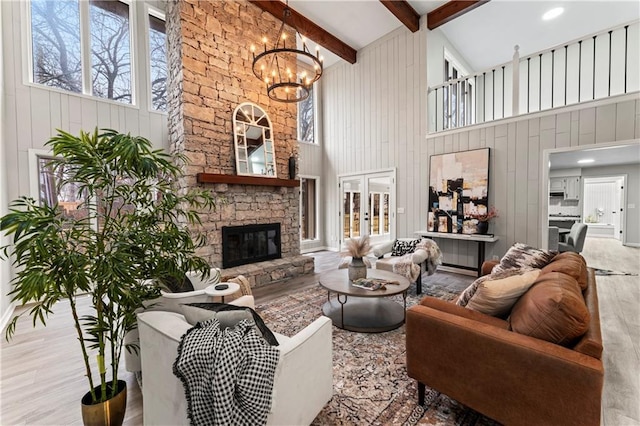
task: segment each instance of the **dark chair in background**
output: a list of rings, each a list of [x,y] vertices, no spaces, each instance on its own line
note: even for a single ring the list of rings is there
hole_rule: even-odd
[[[571,229],[564,242],[558,242],[558,248],[559,252],[565,252],[570,251],[574,252],[579,253],[583,250],[584,244],[586,238],[587,230],[587,225],[583,223],[574,223],[571,228]]]

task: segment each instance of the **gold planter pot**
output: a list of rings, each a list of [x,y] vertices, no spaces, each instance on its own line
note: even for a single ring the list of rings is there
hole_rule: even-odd
[[[84,426],[122,426],[125,414],[127,394],[126,389],[126,382],[122,380],[118,380],[118,393],[112,398],[102,403],[91,404],[91,395],[88,391],[82,399],[82,418]],[[100,385],[94,388],[95,393],[100,393]],[[113,382],[108,382],[107,386],[109,390]]]

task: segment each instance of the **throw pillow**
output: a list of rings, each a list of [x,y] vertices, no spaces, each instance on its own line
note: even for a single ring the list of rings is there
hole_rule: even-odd
[[[256,325],[253,317],[249,311],[245,309],[239,310],[220,311],[220,312],[204,309],[186,304],[182,304],[182,311],[188,323],[192,325],[215,318],[220,322],[220,329],[233,328],[242,320],[247,320],[252,325]]]
[[[550,272],[541,275],[537,282],[520,298],[513,308],[509,320],[511,330],[519,333],[565,346],[570,346],[589,329],[590,315],[579,286],[575,279],[565,274],[557,272]]]
[[[531,287],[541,273],[540,269],[534,269],[521,274],[499,279],[489,279],[482,282],[468,302],[466,308],[489,315],[499,317],[506,316],[520,297]]]
[[[496,273],[510,269],[533,268],[541,269],[545,266],[553,259],[557,252],[535,248],[522,243],[516,243],[510,248],[500,261],[500,263],[494,267],[492,273]]]
[[[583,291],[587,288],[587,278],[588,276],[586,263],[584,259],[580,254],[573,252],[563,252],[554,257],[552,261],[542,269],[542,273],[553,272],[561,272],[571,276],[577,281]]]
[[[414,252],[419,241],[418,239],[408,241],[398,240],[394,242],[392,249],[392,256],[402,256],[406,254]]]
[[[474,296],[478,289],[485,281],[492,280],[497,280],[507,278],[512,276],[519,275],[531,269],[529,268],[524,270],[512,269],[507,270],[503,271],[496,271],[489,275],[482,276],[477,279],[462,292],[456,300],[456,304],[463,307],[466,307],[470,299]]]
[[[194,325],[198,322],[217,317],[223,328],[223,319],[219,315],[224,312],[243,311],[249,313],[262,337],[272,346],[278,346],[279,344],[276,338],[266,325],[260,316],[251,308],[221,303],[191,303],[182,305],[184,317],[190,324]],[[228,315],[224,314],[224,324],[228,324],[232,327],[243,319],[248,319],[243,314],[235,315]]]
[[[190,292],[194,291],[194,287],[189,278],[184,274],[181,279],[177,279],[175,276],[169,275],[162,277],[158,277],[158,282],[161,288],[167,292],[176,293]]]

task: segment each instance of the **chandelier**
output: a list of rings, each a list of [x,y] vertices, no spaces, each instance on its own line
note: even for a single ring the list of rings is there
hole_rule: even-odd
[[[316,55],[311,54],[306,44],[306,39],[301,36],[302,50],[297,49],[295,37],[292,43],[292,47],[287,47],[286,43],[287,35],[285,31],[286,20],[292,16],[287,2],[283,14],[282,24],[273,48],[268,50],[267,45],[268,39],[263,36],[262,41],[264,51],[256,55],[256,46],[251,44],[251,51],[253,55],[253,63],[252,67],[254,75],[265,83],[269,98],[276,101],[291,103],[303,101],[309,97],[311,87],[321,76],[323,71],[322,58],[319,54],[318,47],[316,47]],[[309,70],[304,69],[301,73],[296,72],[299,62],[310,64]],[[292,21],[291,25],[295,31],[296,36],[300,34]]]

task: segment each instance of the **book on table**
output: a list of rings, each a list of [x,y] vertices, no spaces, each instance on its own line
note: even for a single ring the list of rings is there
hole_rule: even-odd
[[[352,285],[356,287],[362,288],[368,290],[374,290],[385,289],[387,285],[399,285],[398,281],[389,280],[373,278],[360,278],[352,281]]]

